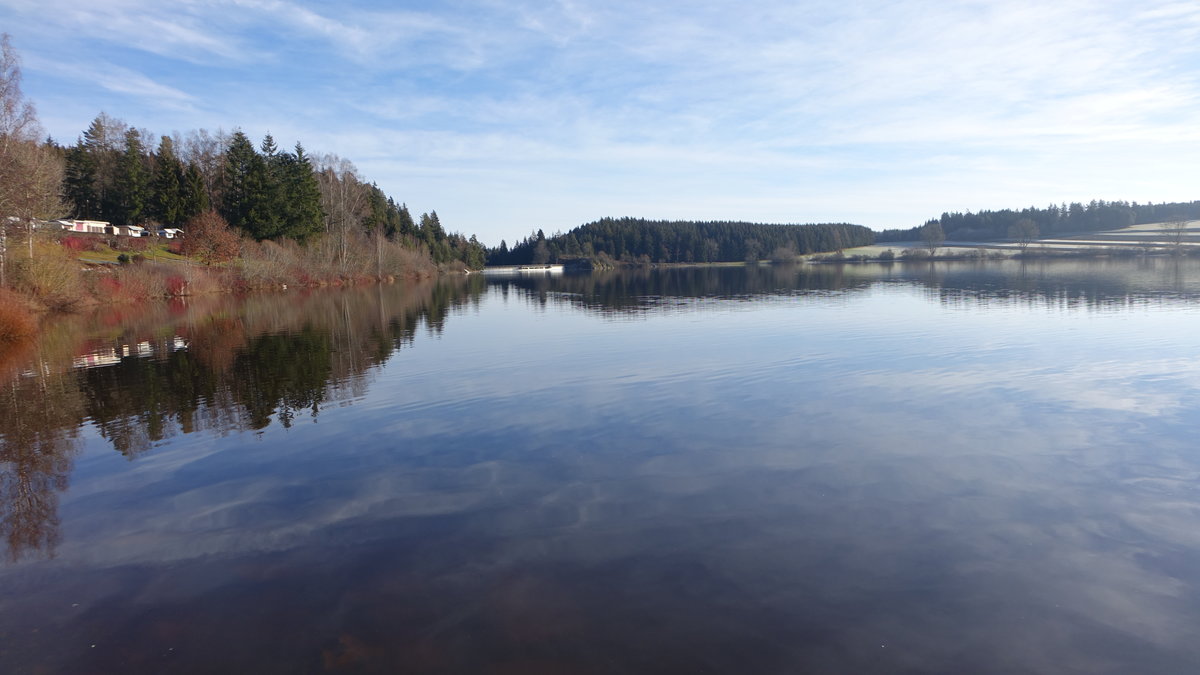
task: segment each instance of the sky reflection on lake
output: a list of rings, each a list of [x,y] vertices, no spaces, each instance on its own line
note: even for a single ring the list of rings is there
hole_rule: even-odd
[[[1195,358],[1200,270],[1189,260],[1098,263],[699,269],[497,281],[416,290],[388,287],[269,299],[167,322],[186,350],[156,349],[89,369],[72,368],[73,350],[39,345],[40,365],[9,384],[5,419],[37,420],[42,445],[18,442],[35,423],[4,426],[5,499],[41,485],[40,511],[6,504],[5,523],[53,525],[53,537],[26,537],[0,572],[0,668],[6,672],[396,672],[1187,672],[1200,658],[1193,635],[1200,619],[1200,465],[1193,443],[1200,405],[1200,363]],[[42,420],[31,407],[49,383],[64,414]],[[113,329],[81,326],[59,341],[91,344]],[[163,329],[124,326],[131,341]]]

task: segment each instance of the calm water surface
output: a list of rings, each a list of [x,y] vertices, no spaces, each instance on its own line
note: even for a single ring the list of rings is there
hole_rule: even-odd
[[[1200,356],[1200,264],[1163,259],[1087,263],[688,269],[505,280],[476,277],[433,285],[211,299],[56,321],[37,344],[0,347],[0,520],[6,556],[0,566],[0,671],[7,673],[407,672],[422,673],[691,673],[906,672],[1185,673],[1200,670]]]

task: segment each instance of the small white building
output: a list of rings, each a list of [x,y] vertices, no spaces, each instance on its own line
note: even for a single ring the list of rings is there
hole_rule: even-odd
[[[135,237],[148,236],[145,227],[134,225],[124,225],[122,226],[116,226],[112,229],[114,234]]]
[[[65,230],[76,232],[98,234],[107,234],[110,230],[111,224],[105,221],[77,220],[62,219],[53,222],[61,227]]]
[[[164,238],[171,239],[183,236],[183,230],[176,228],[162,228],[157,231],[157,235]]]

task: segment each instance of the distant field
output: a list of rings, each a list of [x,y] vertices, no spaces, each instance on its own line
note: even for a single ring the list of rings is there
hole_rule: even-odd
[[[1029,249],[1065,252],[1105,248],[1120,250],[1132,248],[1171,248],[1177,244],[1183,247],[1200,250],[1200,221],[1188,221],[1181,235],[1164,223],[1141,224],[1121,229],[1035,240],[1029,244]],[[1017,253],[1021,247],[1015,242],[1002,240],[990,242],[974,242],[946,241],[938,250],[947,253],[954,250],[971,249],[985,249],[991,252]],[[863,255],[874,258],[890,248],[898,257],[903,250],[926,247],[923,242],[889,242],[843,250],[846,256]]]

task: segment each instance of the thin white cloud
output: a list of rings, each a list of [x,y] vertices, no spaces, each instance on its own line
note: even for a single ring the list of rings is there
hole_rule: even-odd
[[[269,130],[354,160],[386,190],[454,200],[476,193],[496,198],[437,207],[442,216],[461,209],[464,229],[478,228],[488,242],[524,229],[534,200],[568,206],[554,227],[570,228],[579,211],[596,215],[647,207],[647,189],[680,189],[663,200],[718,217],[761,219],[786,209],[798,219],[840,201],[846,218],[877,226],[910,226],[949,207],[992,208],[1077,198],[1192,199],[1180,158],[1200,151],[1200,10],[1194,3],[1069,0],[1062,2],[765,2],[752,12],[728,3],[539,2],[483,0],[396,10],[352,2],[338,5],[262,0],[163,3],[123,0],[101,3],[9,0],[0,4],[0,18],[30,61],[27,77],[48,77],[83,101],[123,92],[131,97],[126,111],[105,101],[104,109],[136,125],[162,129],[240,126],[257,136]],[[114,64],[73,73],[39,66],[64,59],[63,35],[90,35],[70,44],[71,63]],[[563,194],[519,194],[505,175],[559,187]],[[80,129],[50,129],[58,137],[73,137]],[[863,194],[896,204],[864,203]]]
[[[49,60],[36,56],[26,60],[29,66],[39,72],[56,74],[61,77],[70,79],[81,84],[87,83],[96,85],[107,91],[130,96],[138,100],[140,104],[151,103],[156,106],[165,106],[176,110],[195,101],[196,97],[177,88],[158,82],[139,72],[108,63],[86,63],[70,60]]]
[[[193,2],[159,3],[142,0],[116,0],[100,3],[65,0],[47,0],[43,2],[9,2],[9,9],[24,32],[36,33],[57,51],[67,53],[94,53],[104,44],[140,50],[166,58],[210,65],[214,58],[224,61],[238,61],[255,57],[253,50],[231,38],[230,33],[203,13],[204,6]]]

